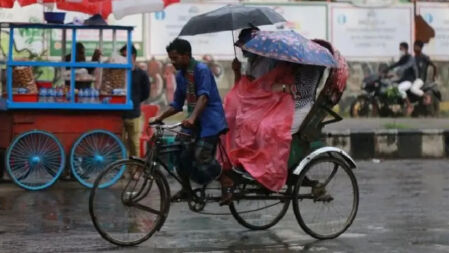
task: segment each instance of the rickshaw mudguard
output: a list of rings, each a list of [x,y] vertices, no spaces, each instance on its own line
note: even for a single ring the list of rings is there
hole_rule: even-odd
[[[304,168],[311,162],[315,159],[319,157],[321,157],[325,155],[341,158],[347,163],[350,168],[354,169],[357,167],[355,161],[343,150],[339,148],[333,147],[323,147],[314,151],[306,157],[302,159],[298,166],[294,169],[293,174],[298,175],[299,175]]]

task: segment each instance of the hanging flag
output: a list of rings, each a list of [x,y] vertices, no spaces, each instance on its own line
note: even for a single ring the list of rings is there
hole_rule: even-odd
[[[0,0],[0,8],[12,8],[14,5],[14,1],[16,0]]]
[[[105,20],[109,15],[110,13],[114,13],[115,17],[120,19],[124,16],[141,13],[150,13],[162,10],[169,5],[181,2],[181,0],[17,0],[21,6],[25,6],[38,3],[56,3],[57,8],[63,10],[80,12],[88,14],[100,14]],[[0,8],[12,8],[14,4],[15,0],[0,0]]]
[[[111,7],[111,1],[105,0],[106,1],[96,2],[92,2],[88,0],[56,0],[57,4],[57,8],[62,10],[80,12],[93,15],[95,14],[99,14],[105,19],[108,17],[112,10]]]

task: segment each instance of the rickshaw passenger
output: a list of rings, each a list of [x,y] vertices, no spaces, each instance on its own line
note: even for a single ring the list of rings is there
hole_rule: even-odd
[[[310,110],[314,102],[316,89],[323,75],[324,67],[319,66],[292,64],[291,65],[293,71],[292,80],[294,77],[294,83],[276,84],[272,86],[272,90],[278,92],[291,92],[295,101],[294,120],[292,126],[291,133],[294,134],[299,130],[301,124]],[[243,49],[243,56],[248,57],[248,63],[246,67],[245,76],[250,80],[256,80],[275,68],[278,61],[251,53]],[[256,32],[260,30],[256,27],[243,29],[238,36],[238,41],[234,44],[241,46],[250,40]],[[234,72],[236,83],[241,77],[241,64],[236,57],[231,65]]]
[[[247,63],[245,67],[245,76],[250,80],[256,80],[258,79],[273,69],[276,65],[276,60],[271,59],[248,52],[249,51],[242,50],[243,56],[248,59]],[[234,44],[240,47],[251,39],[255,33],[259,30],[256,26],[251,28],[247,28],[242,30],[238,37],[238,41]],[[242,75],[241,71],[242,65],[240,61],[236,57],[232,63],[232,69],[234,73],[235,77],[235,82],[239,81]]]
[[[281,92],[280,91],[286,92],[287,90],[292,93],[293,98],[295,102],[294,116],[291,131],[292,135],[293,134],[297,133],[303,121],[309,112],[314,103],[316,93],[316,89],[321,80],[321,78],[323,75],[324,67],[308,65],[301,65],[295,64],[293,68],[294,82],[292,85],[284,84],[275,84],[273,87],[273,91]]]
[[[238,163],[246,160],[244,168],[255,167],[247,161],[255,159],[258,156],[264,157],[265,149],[267,144],[260,144],[271,141],[263,138],[273,138],[266,135],[274,134],[274,138],[282,137],[282,143],[289,143],[284,133],[279,133],[279,131],[289,131],[288,134],[292,134],[296,133],[313,105],[315,98],[315,93],[317,86],[320,82],[323,73],[324,67],[294,64],[283,62],[278,62],[276,68],[264,75],[260,79],[252,80],[247,77],[242,80],[244,85],[249,85],[248,89],[253,89],[256,87],[273,92],[271,96],[266,93],[253,97],[242,89],[235,87],[227,96],[225,100],[226,115],[228,122],[234,129],[230,129],[230,133],[225,137],[227,148],[232,150],[232,142],[239,142],[238,146],[239,154],[236,153],[237,160],[232,161]],[[286,177],[287,171],[283,171],[287,167],[277,163],[273,163],[265,169],[263,165],[257,169],[253,168],[249,168],[248,172],[259,182],[269,189],[274,191],[278,191]],[[257,111],[269,109],[277,112],[275,113],[268,113],[271,120],[278,120],[285,121],[284,125],[289,124],[287,128],[280,128],[268,125],[262,120],[257,128],[254,128],[254,119],[244,117],[240,114],[245,112],[239,110],[234,104],[248,104],[254,110],[253,113],[258,113]],[[221,178],[223,195],[220,204],[229,204],[232,199],[233,189],[233,182],[231,178],[224,173]],[[275,109],[272,107],[254,107],[254,105],[260,103],[260,99],[265,96],[268,99],[277,104],[272,106],[278,107]],[[256,130],[256,135],[265,140],[260,140],[248,139],[242,136],[251,132]],[[237,96],[247,101],[244,102],[234,101],[233,94],[239,94],[239,92],[244,92]],[[285,158],[288,157],[288,148],[280,144],[284,152],[281,156]],[[285,102],[279,103],[279,99],[291,99],[291,103]],[[236,85],[241,85],[240,78],[236,74]],[[285,113],[291,110],[291,115],[289,118]],[[236,137],[241,139],[229,142],[230,139],[235,139]],[[254,150],[244,155],[244,153],[250,149]],[[282,95],[274,95],[279,92],[286,95]],[[252,102],[248,100],[256,99]],[[259,133],[264,131],[264,135]],[[239,118],[238,122],[235,120]]]

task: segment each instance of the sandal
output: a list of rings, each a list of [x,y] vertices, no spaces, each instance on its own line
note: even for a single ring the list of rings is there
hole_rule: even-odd
[[[143,172],[141,170],[137,169],[135,170],[133,170],[130,174],[131,179],[135,181],[138,181],[143,174]]]
[[[230,205],[232,203],[234,190],[234,186],[223,186],[222,189],[222,195],[220,200],[219,203],[220,206],[226,205]]]
[[[189,195],[187,191],[183,189],[182,189],[179,191],[171,197],[170,201],[173,202],[181,202],[189,199]]]

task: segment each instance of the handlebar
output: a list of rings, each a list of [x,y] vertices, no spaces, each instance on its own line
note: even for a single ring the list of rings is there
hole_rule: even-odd
[[[160,129],[164,129],[169,130],[174,129],[182,125],[183,124],[179,122],[179,123],[172,124],[170,125],[166,125],[162,122],[151,122],[153,123],[149,123],[149,125]]]

